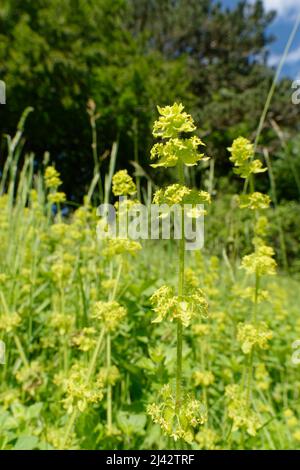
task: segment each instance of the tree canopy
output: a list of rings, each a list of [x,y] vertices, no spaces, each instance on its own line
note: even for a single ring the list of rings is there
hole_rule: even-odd
[[[150,126],[156,112],[156,104],[164,105],[179,100],[189,107],[195,118],[203,136],[209,135],[210,152],[216,156],[217,169],[221,174],[226,166],[225,160],[226,148],[232,139],[241,133],[251,138],[256,128],[272,77],[272,71],[267,65],[267,49],[272,37],[267,36],[266,29],[275,16],[271,13],[265,13],[261,0],[252,3],[242,0],[232,11],[211,0],[74,0],[3,0],[0,9],[0,78],[7,83],[7,105],[1,107],[1,132],[10,132],[14,127],[23,109],[29,105],[34,107],[26,133],[28,137],[27,148],[35,152],[39,160],[47,149],[63,174],[69,194],[81,194],[92,172],[91,145],[91,133],[86,109],[87,101],[91,98],[95,101],[98,113],[97,128],[99,143],[99,156],[111,147],[113,141],[119,140],[119,165],[125,167],[133,160],[134,144],[133,127],[137,128],[139,159],[142,165],[147,161],[151,142]],[[274,120],[295,131],[295,114],[299,111],[289,103],[289,81],[283,81],[272,105],[271,114]]]

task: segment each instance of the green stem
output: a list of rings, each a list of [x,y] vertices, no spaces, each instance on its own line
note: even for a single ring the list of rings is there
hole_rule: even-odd
[[[205,343],[204,342],[204,338],[203,338],[200,343],[200,355],[201,367],[202,371],[205,371],[206,370],[205,351],[206,348],[204,347]],[[207,387],[205,386],[203,386],[203,398],[206,410],[207,410],[208,413],[208,394]],[[209,424],[209,415],[206,423],[205,426],[207,427]]]
[[[64,372],[67,373],[68,371],[68,355],[69,357],[68,350],[68,339],[66,335],[63,339],[63,346],[62,350],[63,354],[63,364]],[[64,315],[65,313],[65,296],[64,289],[62,281],[61,280],[59,292],[60,292],[60,309],[62,314]]]
[[[253,369],[254,351],[252,347],[252,349],[249,357],[248,374],[247,389],[246,398],[247,406],[249,406],[251,401],[252,378],[253,374]],[[260,282],[260,277],[258,273],[256,271],[255,278],[255,292],[254,301],[253,318],[253,322],[255,326],[257,322],[258,304],[258,298]]]
[[[250,353],[249,359],[248,370],[247,390],[246,394],[246,398],[247,408],[250,406],[251,398],[251,390],[253,370],[253,348]]]
[[[136,117],[133,122],[133,130],[134,150],[134,160],[137,166],[135,170],[138,172],[139,159],[138,138],[138,122]],[[141,176],[137,175],[136,178],[137,196],[139,201],[141,201],[141,194],[140,181],[140,177]]]
[[[178,412],[180,407],[181,393],[182,371],[182,341],[183,337],[182,330],[182,324],[181,320],[177,320],[177,354],[176,375],[176,411]]]
[[[99,175],[98,183],[98,187],[99,191],[100,201],[103,201],[103,188],[101,176],[100,171],[100,166],[98,158],[98,147],[97,136],[96,121],[96,117],[92,115],[90,122],[91,122],[92,134],[92,150],[94,162],[94,176]]]
[[[111,384],[107,384],[107,429],[108,435],[112,435],[112,388]],[[111,336],[109,332],[107,332],[106,345],[106,362],[108,373],[108,375],[110,370],[112,361],[111,360]],[[110,300],[113,301],[116,297],[118,287],[120,280],[122,270],[123,266],[123,260],[119,264],[115,282],[114,287],[110,296]],[[112,280],[113,274],[112,265],[111,263],[110,277]]]
[[[27,358],[24,350],[20,341],[19,337],[15,334],[14,336],[14,340],[19,353],[23,363],[26,368],[29,368],[29,362]]]
[[[258,273],[256,271],[255,278],[255,289],[254,306],[254,312],[253,319],[255,325],[257,321],[258,301],[258,297],[260,285],[260,277]]]
[[[176,375],[176,410],[178,413],[180,406],[181,394],[182,372],[182,356],[183,334],[183,329],[182,322],[179,318],[177,321],[177,352]],[[184,209],[185,208],[181,207],[181,238],[179,242],[179,264],[178,287],[178,297],[183,296],[184,292],[184,279],[185,257],[185,248],[184,225]],[[184,185],[184,169],[183,164],[180,164],[178,170],[179,182]]]
[[[105,332],[104,328],[100,334],[90,363],[86,379],[86,384],[88,384],[93,374],[96,363],[97,357],[98,355],[103,342]],[[76,408],[71,415],[66,430],[65,437],[63,442],[63,446],[64,448],[68,440],[71,432],[78,416],[78,409]]]
[[[78,415],[78,410],[76,409],[75,408],[68,422],[64,439],[62,447],[62,451],[64,449],[68,441],[69,437],[70,434],[72,430]]]
[[[111,384],[108,384],[107,389],[107,427],[108,435],[112,435],[112,388]],[[107,335],[107,365],[108,375],[111,367],[111,337],[109,333]]]
[[[93,374],[96,363],[96,362],[104,337],[105,330],[103,329],[100,334],[90,363],[87,375],[86,382],[88,384]]]

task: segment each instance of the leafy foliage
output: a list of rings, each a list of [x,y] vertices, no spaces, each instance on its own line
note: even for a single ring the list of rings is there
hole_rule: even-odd
[[[39,163],[45,150],[49,150],[63,176],[65,193],[77,199],[84,193],[92,175],[90,152],[91,138],[85,104],[92,97],[98,109],[97,130],[99,144],[96,157],[106,167],[107,151],[115,140],[120,142],[120,166],[129,168],[129,161],[136,159],[144,167],[152,143],[149,132],[156,102],[166,104],[177,99],[188,105],[204,132],[209,135],[208,153],[216,156],[217,175],[226,173],[229,168],[225,149],[239,133],[250,137],[255,130],[271,80],[271,71],[266,65],[266,48],[272,39],[265,32],[274,15],[264,12],[261,0],[253,4],[243,0],[232,10],[225,10],[211,0],[199,1],[167,0],[160,1],[129,0],[65,1],[54,0],[38,1],[3,0],[0,9],[0,75],[7,85],[7,106],[1,108],[1,131],[11,133],[20,114],[26,106],[34,106],[35,112],[30,116],[27,149],[36,152]],[[290,104],[290,84],[287,79],[281,83],[270,112],[273,119],[295,133],[299,108]],[[266,135],[265,144],[274,143],[274,134]]]

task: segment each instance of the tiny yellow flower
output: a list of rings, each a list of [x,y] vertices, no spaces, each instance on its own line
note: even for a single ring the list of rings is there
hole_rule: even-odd
[[[62,181],[61,181],[59,172],[52,166],[50,166],[46,168],[46,169],[44,177],[46,187],[50,189],[51,188],[56,188],[62,184]]]
[[[124,196],[133,195],[137,192],[136,186],[132,179],[128,174],[127,170],[120,170],[113,176],[112,183],[112,191],[115,196]]]
[[[57,204],[64,203],[66,200],[66,194],[63,192],[57,192],[53,193],[50,193],[48,196],[48,201],[53,204]]]

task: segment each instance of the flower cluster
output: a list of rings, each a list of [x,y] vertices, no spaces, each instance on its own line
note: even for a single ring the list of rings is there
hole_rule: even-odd
[[[259,276],[268,274],[269,275],[274,275],[276,272],[276,262],[273,257],[274,256],[274,252],[273,248],[260,243],[256,243],[254,253],[244,256],[242,260],[242,267],[250,274],[256,273]]]
[[[252,174],[264,172],[268,169],[267,168],[263,168],[260,160],[254,158],[254,148],[252,143],[248,139],[240,137],[235,139],[231,147],[227,148],[231,153],[230,160],[235,164],[234,172],[241,177],[246,179]]]
[[[192,330],[195,335],[201,337],[203,337],[209,335],[210,331],[210,325],[203,323],[201,324],[196,324],[192,326]]]
[[[130,211],[134,206],[139,205],[139,200],[127,198],[129,196],[134,195],[137,191],[136,186],[131,177],[128,175],[127,170],[119,170],[113,177],[113,192],[115,196],[123,196],[120,200],[115,203],[115,207],[117,212],[116,224],[117,232],[112,234],[107,219],[104,217],[100,219],[97,225],[97,232],[103,243],[102,252],[104,256],[111,259],[119,255],[135,255],[142,248],[140,243],[129,238],[128,233],[128,222],[130,215]]]
[[[50,193],[48,196],[48,201],[53,204],[60,204],[65,202],[66,200],[66,194],[63,192],[53,192],[55,193]]]
[[[119,369],[115,366],[111,366],[109,367],[105,367],[101,368],[99,372],[99,376],[105,386],[107,385],[114,386],[120,378],[121,377]]]
[[[49,194],[47,196],[47,200],[52,204],[63,204],[66,200],[66,193],[57,191],[57,189],[62,183],[59,172],[52,166],[48,166],[45,171],[44,178],[46,188],[50,190]],[[32,200],[35,207],[37,207],[37,195],[33,192],[32,196]]]
[[[115,331],[119,325],[120,321],[126,316],[126,309],[119,304],[118,302],[114,301],[109,301],[107,302],[103,301],[99,301],[95,303],[94,308],[92,315],[93,318],[100,321],[104,323],[106,330],[110,332]]]
[[[75,259],[73,255],[66,253],[60,258],[59,258],[55,261],[51,267],[51,271],[52,277],[54,282],[61,286],[67,282],[71,273],[72,273],[72,263],[73,263]]]
[[[150,300],[154,307],[154,310],[157,316],[153,321],[154,323],[158,323],[168,317],[171,321],[180,319],[185,327],[189,326],[192,319],[199,316],[206,317],[208,310],[208,304],[203,291],[199,288],[195,288],[190,291],[188,295],[176,296],[172,287],[163,285],[152,296]]]
[[[103,255],[107,257],[111,258],[118,255],[125,255],[127,254],[133,256],[137,254],[142,248],[140,243],[134,240],[126,238],[121,238],[117,237],[115,238],[107,239],[105,247],[103,249]]]
[[[237,336],[237,340],[241,343],[241,347],[244,354],[249,354],[255,346],[259,347],[261,349],[267,349],[269,346],[269,341],[273,338],[273,333],[268,329],[266,323],[261,322],[256,325],[249,323],[240,323],[238,326]]]
[[[228,414],[229,418],[233,420],[233,424],[232,431],[240,430],[245,429],[250,436],[255,436],[261,425],[260,421],[257,415],[247,404],[246,390],[242,389],[239,385],[235,384],[226,387],[225,395],[227,399],[227,406]]]
[[[67,377],[55,376],[55,383],[61,386],[66,396],[62,402],[68,414],[72,413],[75,408],[82,412],[86,409],[89,404],[94,404],[100,402],[103,397],[103,383],[101,378],[97,377],[92,384],[87,383],[88,372],[86,367],[84,367],[79,364],[75,364],[70,371]]]
[[[198,161],[204,157],[204,154],[198,152],[198,148],[200,145],[204,145],[200,138],[194,136],[189,139],[181,139],[177,138],[171,139],[165,143],[156,143],[151,150],[151,160],[158,159],[158,162],[150,165],[155,168],[160,167],[172,167],[176,166],[178,162],[181,162],[188,166],[194,166]]]
[[[73,335],[72,339],[72,343],[80,350],[84,352],[90,351],[95,345],[96,342],[95,337],[96,330],[92,327],[85,327],[77,333]]]
[[[112,179],[112,190],[114,195],[117,196],[123,196],[134,195],[137,191],[136,186],[132,179],[128,174],[127,170],[121,170],[114,174],[114,175]]]
[[[167,106],[163,108],[157,107],[160,115],[159,120],[154,123],[153,132],[153,136],[165,139],[169,139],[165,142],[161,142],[154,145],[151,151],[151,160],[157,160],[157,163],[152,164],[153,167],[175,167],[179,162],[189,166],[195,165],[198,161],[204,157],[204,154],[198,152],[198,147],[205,145],[198,136],[193,136],[190,138],[181,138],[180,134],[193,132],[196,128],[191,116],[183,111],[183,105],[175,103],[173,106]]]
[[[169,186],[165,189],[158,189],[154,195],[153,202],[155,204],[165,204],[170,205],[181,204],[179,205],[188,204],[194,205],[199,204],[210,203],[211,201],[210,195],[205,191],[200,191],[193,189],[187,187],[179,184],[174,184]]]
[[[215,379],[214,374],[210,371],[195,371],[193,375],[193,379],[196,387],[198,386],[202,386],[207,387],[212,384],[213,384]]]
[[[209,450],[215,450],[218,448],[217,445],[219,438],[218,434],[212,429],[209,428],[205,426],[198,432],[196,436],[196,440],[200,448],[200,449]]]
[[[60,450],[74,450],[79,448],[78,444],[74,446],[74,441],[76,444],[76,435],[74,431],[72,432],[68,438],[67,443],[65,440],[65,432],[66,432],[64,428],[61,428],[52,426],[48,426],[47,429],[47,440],[55,449]]]
[[[162,107],[158,106],[157,107],[160,115],[159,120],[154,123],[153,130],[153,134],[155,137],[170,138],[176,137],[179,133],[186,133],[193,132],[196,128],[192,116],[183,111],[185,107],[181,104],[175,103],[171,106]]]
[[[2,330],[8,333],[12,332],[21,323],[21,319],[18,313],[7,313],[5,314],[1,314],[0,319],[0,330]]]
[[[257,293],[255,287],[250,286],[246,287],[242,286],[237,286],[233,288],[233,293],[240,299],[250,300],[251,302],[259,304],[268,300],[269,300],[269,293],[267,290],[259,289]]]
[[[259,216],[256,221],[254,229],[254,231],[257,237],[259,237],[263,238],[266,236],[268,227],[268,219],[264,216]]]
[[[271,200],[269,196],[259,192],[254,192],[247,195],[240,195],[239,198],[239,207],[243,209],[248,208],[252,210],[265,209],[267,209],[270,205]]]
[[[74,325],[75,321],[75,319],[73,315],[71,315],[64,313],[57,312],[53,312],[50,318],[49,325],[61,336],[65,337],[72,329]]]
[[[283,414],[288,428],[292,429],[296,427],[298,424],[298,420],[293,411],[289,408],[288,408],[284,410]]]
[[[263,391],[267,391],[269,389],[271,382],[271,380],[266,367],[265,364],[261,363],[256,366],[255,371],[255,375],[256,385],[259,389]]]
[[[61,181],[59,172],[52,166],[48,166],[45,171],[45,173],[44,178],[46,187],[50,189],[55,189],[62,184],[62,181]]]
[[[21,385],[22,390],[28,394],[32,397],[35,397],[37,391],[43,384],[45,380],[45,372],[42,363],[37,360],[33,360],[29,365],[25,365],[16,371],[16,379]]]
[[[195,438],[195,434],[198,427],[206,422],[207,418],[206,410],[203,404],[197,400],[193,399],[188,396],[183,399],[178,410],[176,406],[176,401],[169,385],[165,385],[160,392],[159,400],[159,404],[152,404],[147,406],[147,412],[156,424],[159,424],[164,434],[176,440],[181,439],[191,444]]]

